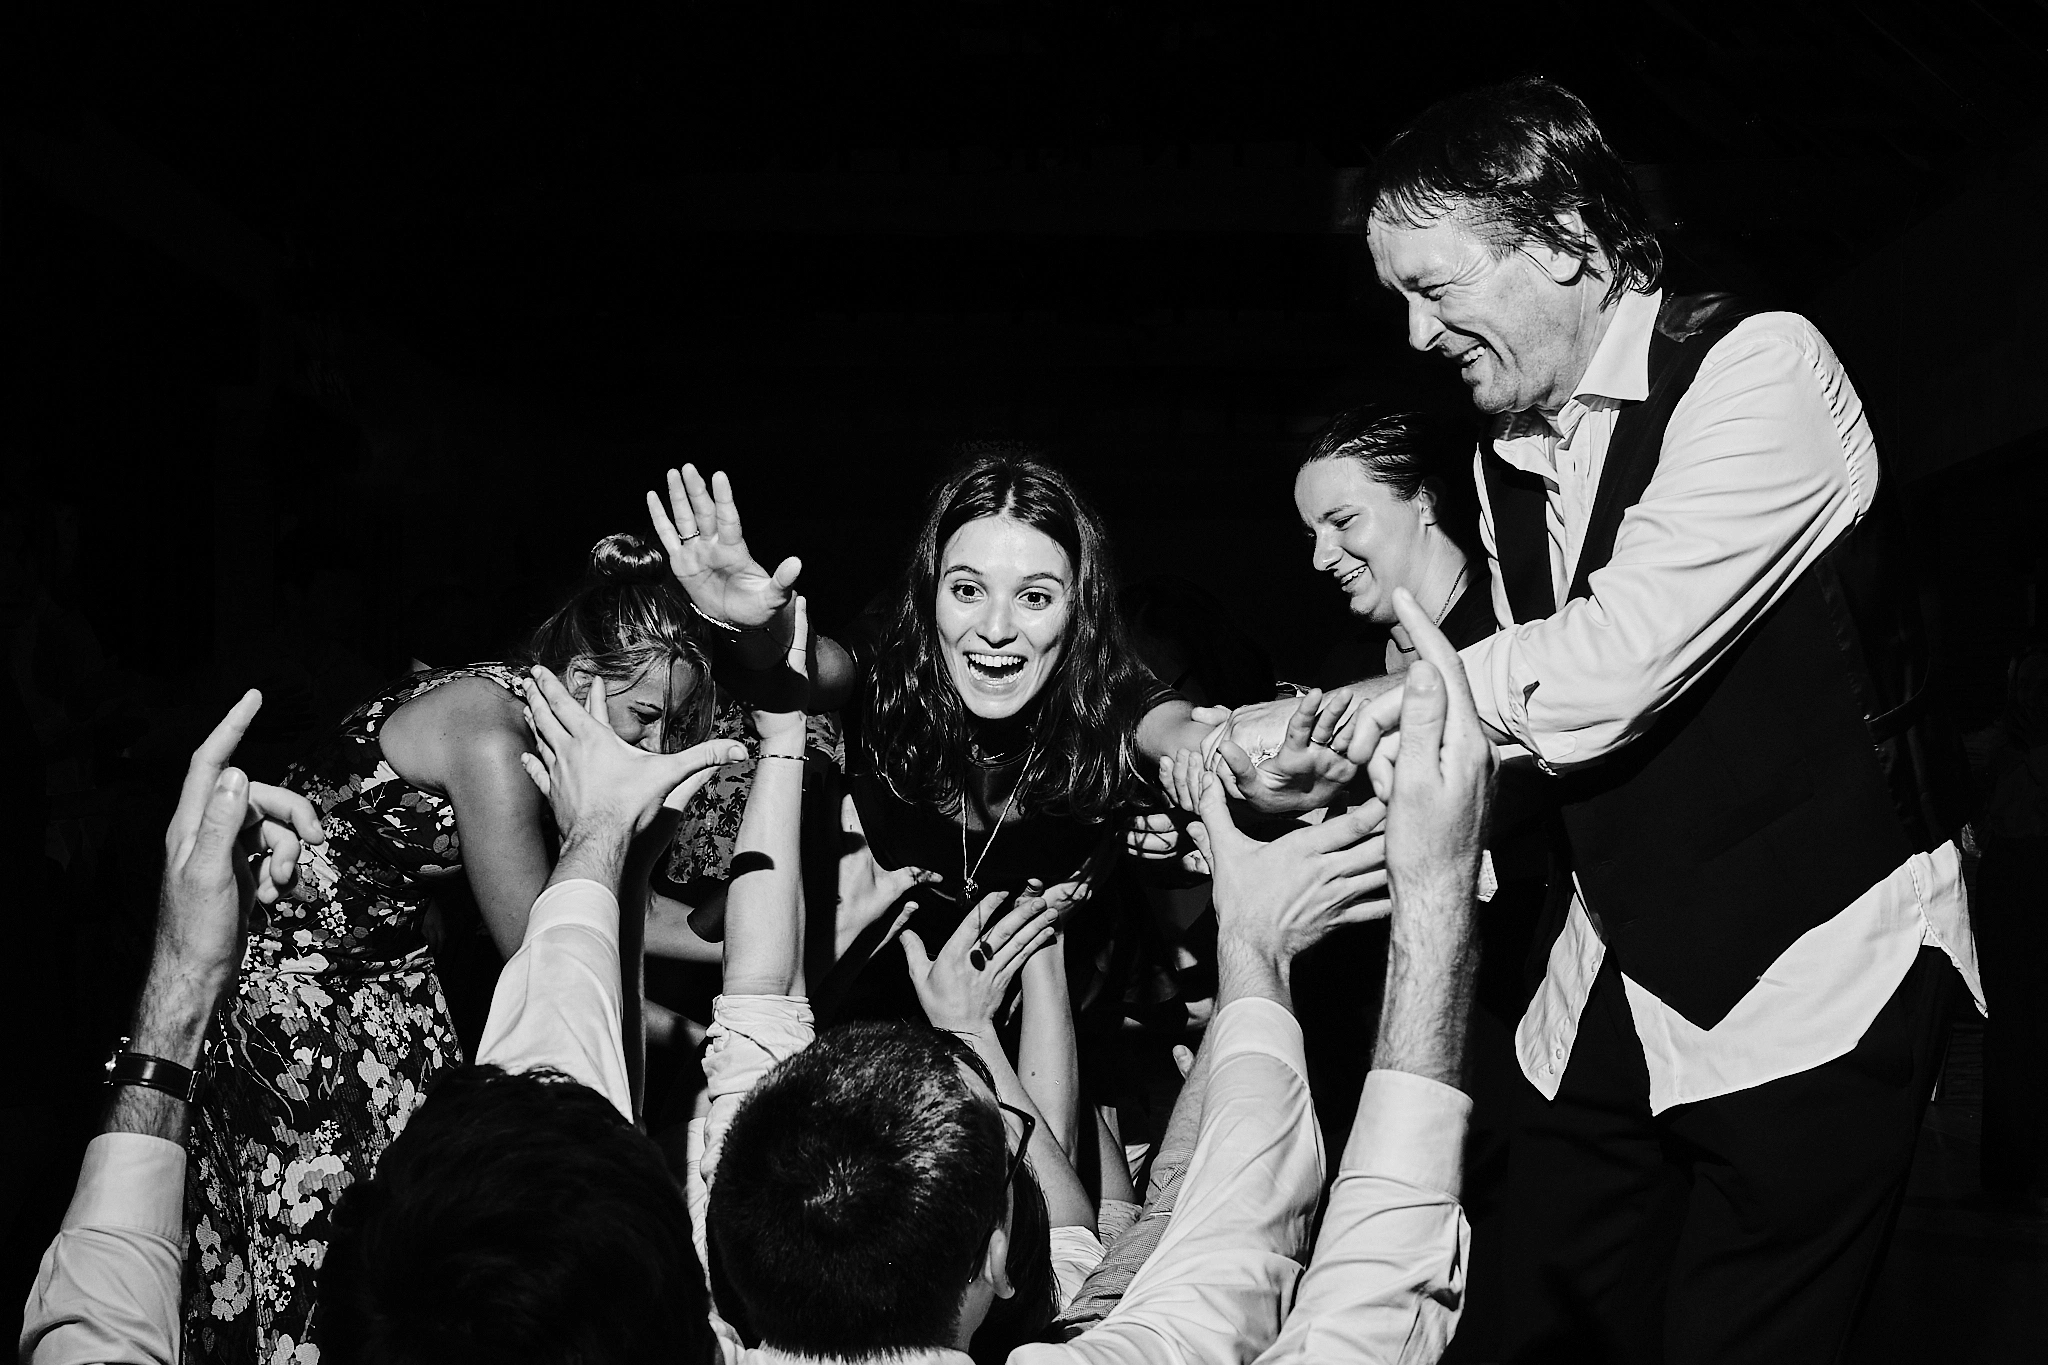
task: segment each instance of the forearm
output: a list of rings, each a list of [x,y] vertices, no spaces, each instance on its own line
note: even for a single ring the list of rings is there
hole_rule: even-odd
[[[800,825],[804,764],[801,760],[802,732],[763,745],[736,840],[727,895],[723,992],[732,995],[784,995],[796,993],[804,938],[800,897]]]
[[[151,964],[132,1019],[127,1051],[168,1061],[191,1070],[199,1069],[205,1036],[217,1000],[225,985],[215,972],[189,967],[159,955]],[[133,1085],[111,1086],[109,1101],[100,1131],[140,1134],[182,1144],[189,1125],[190,1105],[155,1088]]]
[[[1066,1151],[1060,1145],[1045,1114],[1040,1111],[1011,1064],[991,1023],[967,1039],[995,1077],[998,1099],[1034,1115],[1037,1121],[1028,1151],[1032,1170],[1046,1201],[1049,1220],[1052,1226],[1096,1226],[1096,1210]]]
[[[1474,924],[1475,859],[1473,871],[1424,889],[1396,886],[1385,991],[1373,1063],[1376,1069],[1406,1072],[1455,1088],[1459,1086],[1478,953]]]
[[[792,609],[786,606],[767,630],[749,632],[717,643],[714,655],[714,674],[719,684],[743,703],[767,709],[800,709],[815,714],[838,710],[851,692],[857,669],[847,649],[831,638],[813,633],[800,695],[795,691],[798,681],[787,663],[792,621]]]
[[[697,933],[690,921],[696,908],[657,892],[650,892],[644,944],[645,952],[653,956],[708,965],[719,965],[723,960],[723,945],[707,940]]]
[[[1142,719],[1136,731],[1137,747],[1145,757],[1156,762],[1160,757],[1168,757],[1182,749],[1199,750],[1217,727],[1193,720],[1191,704],[1175,698],[1153,707]]]
[[[1033,955],[1022,970],[1021,996],[1022,1022],[1017,1069],[1039,1115],[1051,1129],[1060,1147],[1071,1157],[1079,1138],[1079,1094],[1078,1051],[1062,941],[1056,940]]]
[[[1177,1097],[1151,1163],[1144,1199],[1149,1210],[1172,1180],[1192,1159],[1201,1128],[1206,1092],[1212,1068],[1213,1048],[1210,1044],[1215,1032],[1206,1031]]]
[[[1273,1002],[1292,1013],[1291,982],[1291,962],[1241,939],[1226,929],[1218,939],[1218,1012],[1239,999],[1262,998]]]
[[[573,880],[589,880],[601,884],[616,897],[622,880],[631,838],[630,831],[622,829],[576,830],[565,839],[546,886],[551,887]]]

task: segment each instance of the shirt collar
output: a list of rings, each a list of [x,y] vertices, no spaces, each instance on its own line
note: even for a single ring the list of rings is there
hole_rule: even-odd
[[[1535,408],[1502,415],[1494,440],[1508,443],[1535,436],[1554,435],[1568,442],[1587,411],[1648,398],[1648,353],[1662,299],[1661,290],[1646,294],[1628,290],[1616,305],[1612,319],[1573,395],[1553,419]]]

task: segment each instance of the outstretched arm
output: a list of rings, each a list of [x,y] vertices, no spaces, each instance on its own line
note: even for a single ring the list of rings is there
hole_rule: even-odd
[[[20,1359],[46,1365],[62,1362],[174,1362],[180,1358],[180,1281],[184,1235],[185,1138],[191,1109],[183,1095],[125,1082],[112,1087],[100,1134],[88,1145],[72,1202],[44,1257],[24,1309]],[[200,1066],[201,1043],[218,1001],[230,986],[243,952],[249,900],[272,902],[293,879],[301,844],[322,842],[320,823],[310,803],[290,792],[251,782],[228,763],[262,699],[248,692],[193,755],[180,801],[166,835],[166,860],[151,960],[125,1051],[192,1071]]]
[[[1461,1149],[1470,1102],[1456,1090],[1477,956],[1473,899],[1494,761],[1457,657],[1404,590],[1396,594],[1397,611],[1421,648],[1402,699],[1398,763],[1373,775],[1391,794],[1387,837],[1393,908],[1387,981],[1378,1045],[1308,1273],[1281,1336],[1263,1362],[1370,1362],[1437,1358],[1457,1327],[1470,1234],[1458,1202]]]
[[[936,956],[929,956],[919,935],[905,930],[900,939],[914,988],[931,1024],[966,1040],[994,1076],[999,1100],[1032,1114],[1037,1121],[1029,1146],[1031,1168],[1045,1196],[1051,1225],[1096,1227],[1096,1210],[1046,1115],[1040,1111],[1006,1056],[996,1031],[995,1017],[1026,962],[1053,942],[1058,913],[1039,896],[1020,895],[1006,913],[996,916],[1007,892],[986,896],[974,914],[966,915]]]
[[[800,837],[806,734],[802,710],[754,713],[753,721],[761,739],[760,753],[734,849],[726,901],[723,993],[730,996],[803,995],[802,955],[805,938],[801,892]],[[794,673],[803,670],[808,637],[806,602],[800,595],[793,600],[794,637],[786,652],[786,663]]]
[[[524,756],[527,774],[546,797],[562,835],[562,848],[551,878],[527,917],[524,940],[501,974],[476,1060],[519,1071],[548,1065],[603,1093],[630,1120],[633,1111],[625,1059],[619,891],[632,841],[667,809],[680,810],[720,765],[745,754],[734,741],[711,741],[676,754],[652,754],[627,746],[607,723],[602,679],[594,680],[582,706],[550,671],[536,667],[526,689],[539,753]]]

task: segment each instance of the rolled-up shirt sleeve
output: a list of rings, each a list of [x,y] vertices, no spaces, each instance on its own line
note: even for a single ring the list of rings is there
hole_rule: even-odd
[[[58,1233],[46,1251],[25,1307],[19,1358],[35,1365],[101,1365],[112,1362],[175,1365],[181,1354],[180,1296],[184,1233],[184,1184],[187,1156],[182,1145],[145,1134],[114,1132],[99,1135],[88,1144],[74,1196]]]
[[[504,965],[475,1060],[516,1072],[546,1067],[557,1070],[604,1096],[630,1122],[632,1110],[622,1031],[623,990],[619,941],[619,905],[614,893],[600,882],[574,878],[550,886],[534,901],[522,946]]]
[[[706,1080],[706,1114],[688,1124],[685,1192],[697,1254],[709,1280],[711,1261],[707,1227],[710,1189],[731,1123],[748,1094],[776,1064],[810,1044],[814,1036],[813,1014],[806,998],[786,995],[720,995],[713,1001],[713,1020],[707,1035],[703,1063]],[[739,1335],[715,1308],[715,1301],[709,1317],[724,1360],[737,1362],[746,1352]]]
[[[1876,450],[1860,399],[1828,343],[1805,319],[1785,312],[1747,318],[1712,348],[1667,426],[1660,463],[1643,496],[1622,518],[1610,561],[1589,576],[1590,596],[1565,603],[1548,618],[1514,625],[1462,651],[1482,719],[1556,768],[1598,759],[1628,743],[1703,673],[1870,507],[1878,481]],[[1481,531],[1493,555],[1493,515],[1486,507]],[[1505,594],[1495,574],[1496,616],[1507,619]]]
[[[1279,1338],[1260,1359],[1262,1365],[1434,1362],[1448,1345],[1462,1312],[1470,1232],[1458,1199],[1461,1153],[1471,1101],[1455,1089],[1408,1073],[1380,1070],[1370,1072],[1307,1273]]]
[[[1270,1001],[1250,998],[1230,1003],[1211,1024],[1214,1053],[1201,1130],[1168,1230],[1117,1307],[1103,1322],[1064,1344],[1020,1347],[1010,1358],[1017,1365],[1049,1365],[1053,1362],[1207,1362],[1236,1365],[1258,1353],[1277,1336],[1301,1272],[1324,1166],[1320,1135],[1305,1077],[1300,1027],[1290,1012]]]

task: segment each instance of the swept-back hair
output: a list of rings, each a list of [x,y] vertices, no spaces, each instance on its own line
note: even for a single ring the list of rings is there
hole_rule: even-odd
[[[863,1022],[834,1027],[772,1069],[742,1103],[731,1124],[710,1197],[706,1227],[721,1297],[735,1296],[737,1316],[766,1346],[792,1354],[855,1360],[952,1345],[959,1323],[959,1301],[1005,1211],[1006,1137],[997,1106],[969,1086],[961,1067],[988,1074],[959,1038],[918,1024]]]
[[[621,532],[601,539],[591,550],[586,577],[569,599],[534,632],[524,661],[539,664],[562,676],[573,662],[609,683],[631,681],[653,664],[685,664],[690,678],[684,698],[664,726],[663,749],[673,753],[703,740],[709,733],[714,699],[706,651],[686,598],[669,572],[663,550],[634,535]]]
[[[1370,215],[1392,223],[1416,227],[1451,211],[1467,210],[1499,256],[1534,241],[1575,258],[1596,278],[1602,278],[1591,260],[1592,244],[1557,221],[1560,213],[1577,212],[1613,270],[1605,300],[1610,305],[1629,289],[1646,292],[1659,285],[1664,258],[1627,167],[1609,145],[1582,101],[1565,88],[1538,76],[1467,91],[1433,105],[1393,137],[1374,168],[1366,201]]]
[[[867,678],[860,756],[902,801],[948,810],[957,798],[967,747],[967,712],[947,667],[935,620],[942,551],[953,534],[969,522],[999,515],[1036,529],[1057,543],[1067,556],[1073,577],[1060,658],[1034,704],[1039,757],[1017,784],[1022,809],[1062,809],[1089,821],[1105,818],[1137,776],[1134,746],[1138,709],[1154,684],[1129,643],[1120,608],[1112,559],[1103,522],[1063,473],[1027,451],[1002,449],[969,457],[938,485],[931,497]]]
[[[1471,438],[1453,423],[1421,414],[1377,405],[1366,405],[1339,412],[1310,443],[1299,468],[1332,458],[1355,461],[1371,479],[1388,487],[1401,501],[1412,501],[1425,490],[1432,496],[1440,529],[1465,553],[1469,564],[1483,570],[1487,561],[1479,530],[1479,510],[1472,466]]]

